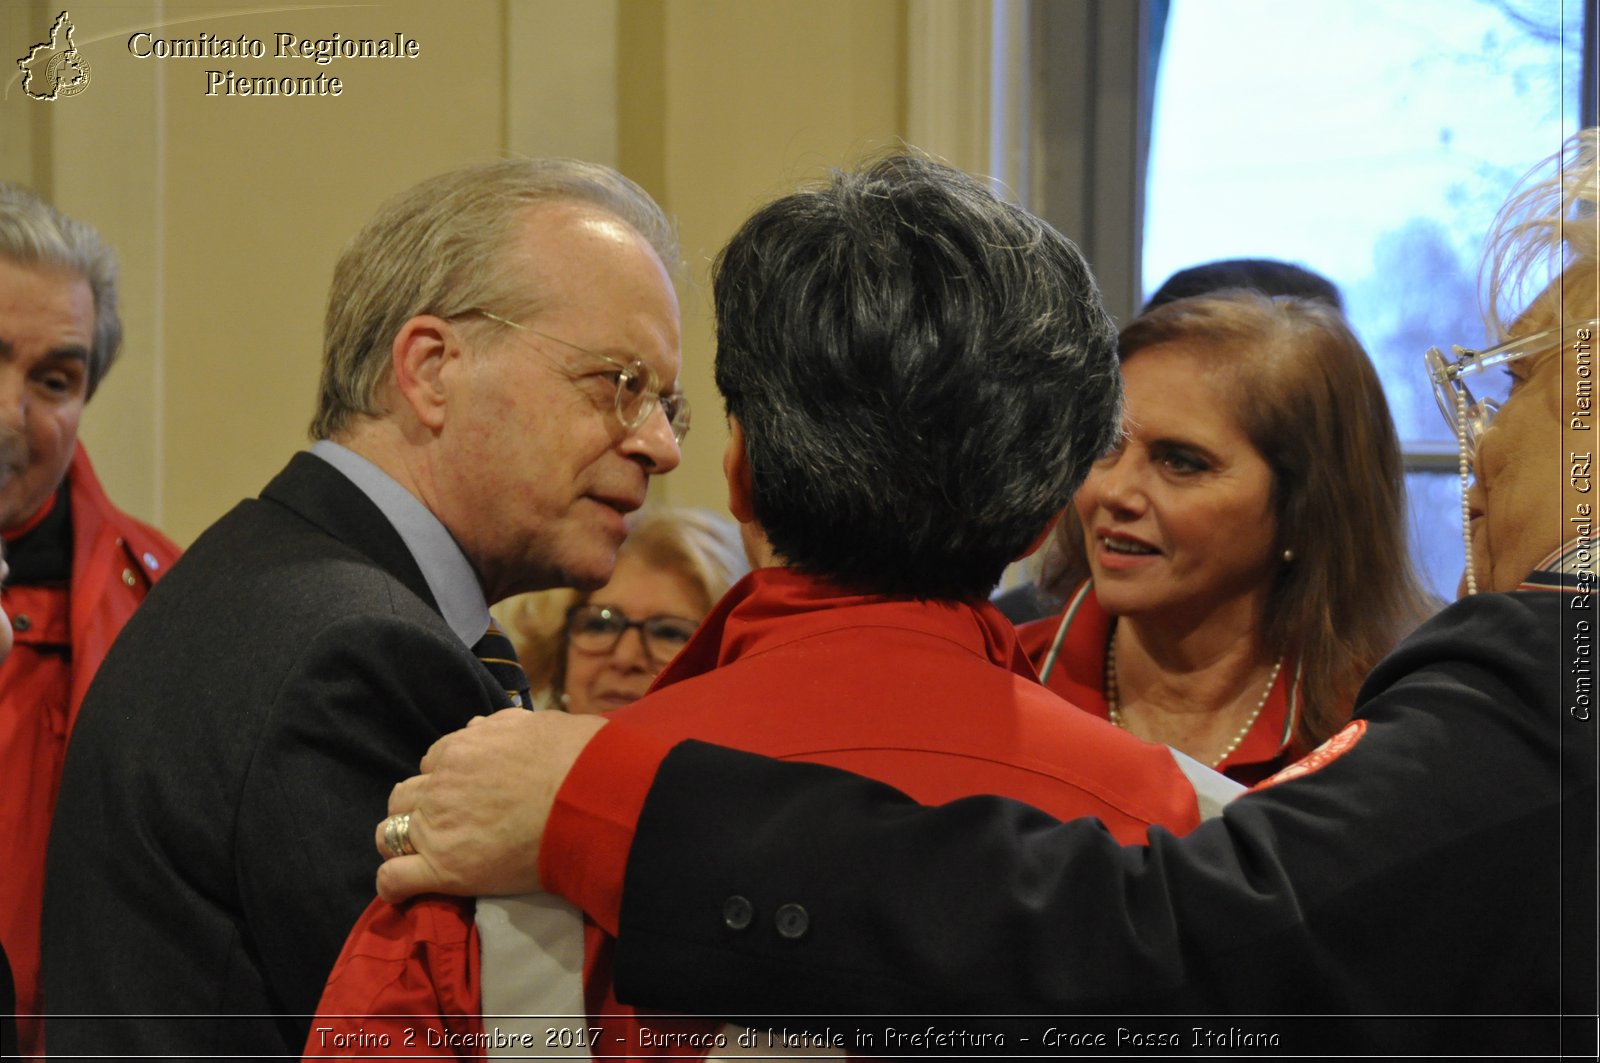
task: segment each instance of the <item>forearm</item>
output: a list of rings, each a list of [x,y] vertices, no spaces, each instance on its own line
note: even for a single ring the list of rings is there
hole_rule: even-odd
[[[546,889],[569,900],[612,936],[616,936],[623,889],[624,873],[639,817],[657,769],[673,747],[671,743],[638,734],[621,723],[602,727],[587,744],[559,789],[546,827],[539,856],[540,878]]]
[[[645,1006],[723,1014],[1020,1011],[1099,995],[1106,971],[1032,962],[1083,932],[1096,936],[1121,913],[1075,908],[1079,891],[1113,897],[1135,878],[1162,889],[1162,875],[1141,849],[1123,850],[1095,820],[1062,824],[1022,804],[983,797],[926,810],[890,787],[824,767],[775,762],[698,743],[684,743],[665,760],[641,818],[626,872],[617,957],[618,997]],[[1123,980],[1151,986],[1173,981],[1167,948],[1122,953]],[[786,938],[777,925],[778,910],[795,904],[806,910],[807,930],[799,938]],[[727,906],[738,906],[747,901],[753,915],[744,929],[729,927]],[[1170,926],[1142,930],[1171,940]],[[1038,932],[1048,924],[1058,928],[1041,942]]]

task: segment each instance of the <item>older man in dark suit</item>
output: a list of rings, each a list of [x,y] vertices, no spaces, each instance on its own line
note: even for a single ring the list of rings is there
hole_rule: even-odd
[[[298,1053],[320,989],[346,932],[369,896],[376,863],[366,826],[429,742],[477,713],[509,704],[508,684],[480,663],[490,603],[516,592],[555,585],[596,586],[608,579],[627,513],[643,504],[649,477],[675,468],[688,411],[678,391],[678,312],[667,266],[677,258],[670,225],[643,191],[610,170],[582,163],[510,160],[453,172],[420,184],[388,203],[342,255],[330,297],[315,442],[264,489],[207,530],[124,632],[88,697],[68,761],[49,857],[45,927],[45,990],[53,1053],[177,1056]]]

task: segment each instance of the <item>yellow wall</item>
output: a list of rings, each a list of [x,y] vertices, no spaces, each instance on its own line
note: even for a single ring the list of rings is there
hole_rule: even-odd
[[[92,81],[81,95],[48,103],[27,99],[13,78],[0,102],[0,178],[28,181],[64,209],[96,225],[122,256],[127,334],[122,361],[89,408],[82,433],[114,498],[186,543],[239,498],[254,494],[304,438],[314,392],[325,291],[337,251],[383,198],[427,175],[506,152],[578,155],[617,165],[650,189],[680,222],[687,262],[682,290],[686,387],[699,415],[681,470],[653,489],[657,500],[721,507],[720,456],[725,435],[711,376],[707,269],[711,256],[752,208],[797,183],[905,135],[906,6],[904,0],[390,0],[361,5],[271,5],[213,0],[85,0],[69,8]],[[420,42],[416,60],[337,60],[325,66],[271,55],[279,30],[307,36],[385,37],[399,31]],[[272,76],[329,74],[345,83],[340,97],[279,98],[206,96],[206,69]],[[266,59],[138,59],[129,52],[128,37],[141,29],[162,37],[249,36],[266,42]],[[46,36],[59,8],[28,0],[0,5],[0,56],[10,62]]]
[[[719,463],[727,432],[713,382],[709,267],[715,254],[756,206],[903,134],[901,5],[894,0],[671,0],[665,3],[636,1],[622,4],[624,16],[639,15],[652,31],[627,40],[619,62],[622,101],[651,119],[623,126],[622,161],[679,220],[685,263],[679,298],[683,308],[684,383],[699,414],[685,446],[685,472],[668,478],[662,496],[675,503],[721,507],[726,504]]]

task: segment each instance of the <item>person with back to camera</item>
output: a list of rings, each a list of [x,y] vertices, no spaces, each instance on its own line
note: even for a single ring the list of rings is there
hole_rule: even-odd
[[[1258,782],[1309,751],[1345,723],[1362,677],[1432,609],[1414,574],[1407,549],[1402,455],[1378,375],[1341,315],[1321,302],[1235,291],[1168,302],[1132,321],[1118,336],[1126,396],[1126,429],[1119,447],[1096,463],[1055,533],[1063,583],[1074,587],[1061,614],[1022,627],[1020,639],[1045,682],[1064,698],[1146,739],[1169,744],[1246,784]]]
[[[736,528],[730,520],[700,509],[678,507],[643,510],[630,524],[628,535],[618,550],[616,567],[607,585],[592,592],[559,589],[518,596],[493,609],[515,646],[531,685],[535,705],[578,713],[604,713],[636,701],[688,640],[705,615],[735,581],[750,570]]]
[[[1600,132],[1589,129],[1553,159],[1554,174],[1522,190],[1501,213],[1487,249],[1486,304],[1499,347],[1428,355],[1428,370],[1461,444],[1468,542],[1467,595],[1423,624],[1371,673],[1349,724],[1324,746],[1183,838],[1154,833],[1148,846],[1118,847],[1090,820],[1062,823],[1013,801],[987,797],[927,809],[889,787],[820,765],[790,765],[697,742],[652,741],[630,730],[564,717],[498,713],[438,742],[424,761],[425,773],[395,787],[389,811],[413,811],[418,854],[384,864],[378,886],[390,898],[439,889],[470,893],[551,884],[582,906],[606,907],[626,872],[615,978],[636,1006],[749,1014],[979,1012],[997,1000],[1042,1014],[1124,1013],[1348,1015],[1350,1020],[1279,1047],[1284,1052],[1596,1054],[1596,714],[1592,679],[1597,612],[1593,480],[1573,473],[1569,456],[1594,452],[1593,363],[1600,318]],[[759,910],[795,903],[838,932],[795,942],[760,933],[729,934],[715,914],[719,900],[736,891]],[[599,792],[639,794],[615,819],[630,839],[626,864],[588,862],[582,882],[561,866],[615,851],[615,843],[583,838],[575,813]],[[1511,384],[1497,409],[1486,393]],[[939,918],[959,902],[962,919]]]
[[[732,588],[643,700],[610,716],[617,728],[643,736],[696,736],[778,756],[860,769],[932,802],[995,789],[1058,810],[1094,811],[1115,838],[1140,839],[1155,825],[1184,831],[1234,787],[1213,772],[1077,711],[1038,684],[1009,625],[984,599],[998,573],[1042,534],[1120,422],[1113,332],[1083,258],[1066,238],[956,170],[915,157],[893,156],[762,207],[735,235],[715,265],[716,375],[733,431],[724,459],[732,513],[770,544],[762,566]],[[447,1014],[473,1017],[445,1028],[471,1046],[483,1032],[476,1015],[541,1015],[549,985],[514,975],[536,943],[522,938],[512,950],[484,909],[504,901],[425,898],[405,908],[375,903],[347,943],[321,1004],[306,1053],[325,1053],[346,1032],[404,1028],[350,1015]],[[680,1046],[703,1046],[719,1036],[718,1022],[639,1015],[608,997],[615,910],[590,912],[586,1008],[600,1034],[595,1054],[655,1055],[664,1047],[644,1030],[681,1035]],[[713,906],[724,933],[801,942],[843,929],[795,905],[758,904],[724,895]],[[622,789],[590,806],[582,832],[614,837],[611,809],[635,799]],[[804,847],[827,850],[821,835]]]

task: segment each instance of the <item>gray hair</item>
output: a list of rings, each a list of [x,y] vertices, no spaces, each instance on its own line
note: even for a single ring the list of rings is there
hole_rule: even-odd
[[[377,416],[384,412],[378,393],[388,377],[392,339],[408,319],[424,313],[450,318],[474,308],[496,307],[510,316],[531,313],[522,277],[496,266],[515,232],[515,221],[529,208],[550,202],[577,202],[601,208],[631,226],[650,244],[670,272],[680,260],[673,224],[644,190],[609,167],[570,159],[518,159],[469,166],[430,178],[389,200],[347,246],[335,268],[326,317],[323,361],[317,409],[309,431],[313,439],[329,438],[346,429],[355,416]]]
[[[123,330],[117,308],[117,267],[115,256],[93,228],[62,213],[28,189],[15,184],[0,182],[0,256],[18,265],[52,267],[78,275],[90,286],[95,310],[94,331],[88,366],[87,396],[91,396],[119,354]]]

